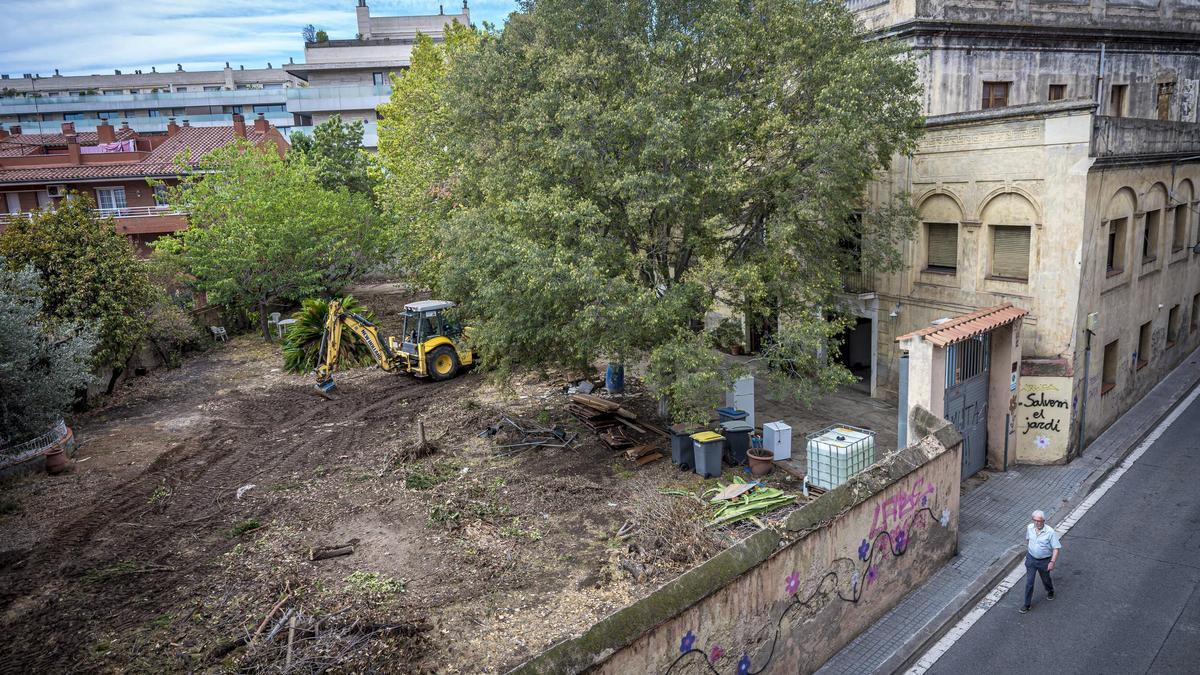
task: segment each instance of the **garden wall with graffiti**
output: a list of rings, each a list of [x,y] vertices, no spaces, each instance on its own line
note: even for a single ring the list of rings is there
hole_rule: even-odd
[[[558,644],[514,671],[524,673],[600,672],[605,673],[738,674],[812,672],[949,560],[957,549],[961,439],[952,426],[921,408],[914,408],[910,423],[924,435],[920,443],[888,456],[848,482],[792,514],[784,531],[762,530],[637,602],[605,618],[582,635]]]

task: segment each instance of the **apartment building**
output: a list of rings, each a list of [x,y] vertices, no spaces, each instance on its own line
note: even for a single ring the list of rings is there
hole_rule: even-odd
[[[224,125],[199,127],[169,121],[163,133],[140,133],[127,124],[117,127],[104,120],[91,132],[78,131],[73,121],[62,122],[58,133],[26,134],[19,124],[0,130],[0,230],[14,219],[29,218],[35,210],[48,209],[78,193],[93,197],[98,215],[111,216],[118,231],[127,235],[142,253],[149,253],[149,244],[162,235],[187,228],[187,214],[168,203],[164,187],[152,187],[148,179],[158,179],[169,185],[178,181],[181,173],[175,159],[186,152],[193,167],[206,153],[242,139],[259,146],[272,145],[281,155],[289,147],[285,138],[261,113],[248,125],[241,114],[231,114]]]
[[[900,399],[902,412],[917,402],[945,415],[965,434],[963,476],[987,466],[1066,461],[1135,403],[1200,342],[1200,126],[1197,122],[1197,93],[1200,76],[1200,5],[1192,0],[1083,0],[998,4],[977,0],[854,0],[849,4],[872,34],[905,40],[912,48],[925,89],[926,133],[913,155],[895,158],[885,178],[873,183],[868,200],[877,204],[907,194],[920,215],[919,233],[903,250],[908,269],[894,274],[864,274],[870,281],[849,298],[871,340],[869,381],[874,396]]]
[[[169,118],[188,119],[191,126],[227,126],[231,114],[256,115],[262,113],[275,127],[291,127],[295,119],[287,110],[288,90],[303,83],[280,67],[248,69],[227,65],[222,71],[185,71],[180,65],[173,72],[141,71],[76,76],[25,74],[20,77],[0,74],[0,125],[20,125],[26,134],[56,133],[63,121],[73,122],[79,131],[91,131],[105,122],[122,123],[139,132],[164,132]]]
[[[345,120],[365,122],[364,146],[373,147],[377,144],[376,106],[387,101],[391,94],[390,75],[408,68],[418,32],[437,41],[444,40],[445,26],[455,21],[463,25],[470,25],[469,7],[465,0],[459,14],[445,14],[443,5],[436,15],[401,16],[372,16],[365,0],[358,0],[356,9],[358,34],[353,38],[311,42],[304,44],[304,62],[285,65],[287,72],[306,83],[308,88],[293,91],[287,108],[296,115],[303,126],[318,125],[337,113]]]

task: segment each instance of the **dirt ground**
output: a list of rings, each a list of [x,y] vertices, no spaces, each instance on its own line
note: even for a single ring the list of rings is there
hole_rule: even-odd
[[[501,389],[474,372],[440,384],[366,368],[341,375],[335,401],[313,396],[310,378],[282,374],[278,346],[244,335],[170,369],[128,382],[105,407],[71,421],[81,444],[71,471],[60,477],[34,475],[0,486],[0,629],[0,671],[65,672],[260,671],[316,671],[501,672],[613,612],[753,530],[753,525],[720,532],[704,528],[704,506],[698,499],[660,495],[659,488],[702,489],[704,482],[662,460],[640,467],[609,449],[567,413],[566,376],[534,375]],[[501,457],[495,439],[477,436],[503,416],[581,434],[571,449],[536,448]],[[384,283],[355,292],[390,331],[404,302],[418,298]],[[310,548],[354,544],[353,554],[310,562]],[[423,422],[433,453],[416,458],[416,422]],[[649,420],[652,402],[633,396],[622,403]],[[793,479],[776,471],[771,484],[796,491]],[[627,522],[633,533],[617,536]]]

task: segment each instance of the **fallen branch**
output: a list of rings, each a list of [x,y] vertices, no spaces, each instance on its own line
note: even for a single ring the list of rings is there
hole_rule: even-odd
[[[290,597],[290,592],[284,595],[271,609],[264,618],[249,641],[252,645],[256,641],[259,635],[265,628],[270,619]]]
[[[345,546],[309,548],[309,557],[310,561],[317,561],[353,554],[355,550],[354,545],[343,545]]]

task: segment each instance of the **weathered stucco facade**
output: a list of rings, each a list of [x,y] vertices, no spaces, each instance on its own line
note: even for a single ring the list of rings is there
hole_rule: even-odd
[[[1029,310],[1021,333],[1020,364],[1007,388],[993,387],[989,418],[988,463],[999,469],[994,439],[1006,435],[1003,426],[992,429],[997,408],[1009,411],[1010,460],[1034,463],[1062,462],[1078,451],[1081,416],[1090,442],[1200,343],[1200,262],[1197,184],[1200,176],[1200,136],[1196,100],[1200,69],[1200,1],[1188,0],[1041,3],[1040,2],[851,2],[866,28],[910,43],[925,89],[927,133],[912,156],[897,157],[869,194],[875,204],[907,192],[920,217],[915,238],[904,245],[905,271],[875,277],[877,312],[875,396],[897,397],[901,348],[896,338],[947,318],[1006,303]],[[935,364],[923,364],[909,376],[929,378]],[[1090,315],[1092,328],[1090,359],[1086,359]],[[941,415],[937,400],[920,401]]]

